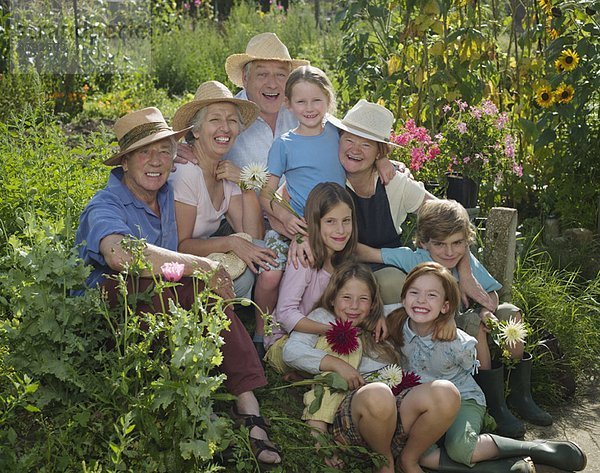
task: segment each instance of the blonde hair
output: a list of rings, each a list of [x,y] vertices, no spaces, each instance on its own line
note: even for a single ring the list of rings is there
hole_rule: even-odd
[[[313,66],[308,65],[298,67],[291,72],[287,80],[284,91],[286,98],[290,101],[292,100],[293,88],[297,83],[303,81],[315,85],[320,88],[323,93],[328,97],[328,113],[335,114],[336,110],[336,96],[332,85],[329,79],[322,70]]]
[[[378,322],[384,316],[383,303],[380,293],[379,286],[370,268],[363,264],[352,261],[347,261],[339,266],[331,277],[327,286],[320,298],[315,305],[315,309],[321,307],[333,313],[335,300],[339,292],[348,281],[355,279],[365,283],[369,290],[371,298],[371,309],[367,318],[359,325],[362,329],[360,337],[364,351],[368,356],[391,363],[395,363],[399,362],[398,354],[394,347],[389,343],[385,342],[375,343],[373,333]]]
[[[444,313],[439,314],[434,323],[434,332],[436,331],[451,318],[455,315],[460,303],[460,292],[457,281],[448,269],[441,265],[435,262],[425,262],[418,265],[408,274],[403,286],[401,293],[401,301],[405,301],[404,300],[408,291],[416,280],[421,277],[427,275],[435,275],[440,281],[444,291],[444,298],[448,305],[448,310]],[[399,350],[404,345],[403,332],[404,324],[408,318],[405,308],[402,307],[390,313],[387,318],[387,324],[391,339]]]
[[[416,246],[421,246],[432,240],[442,240],[456,233],[463,233],[470,244],[474,241],[475,231],[474,227],[470,221],[469,216],[465,208],[460,204],[453,200],[428,200],[423,202],[417,213]]]
[[[309,244],[314,257],[314,265],[316,269],[321,269],[326,262],[327,250],[321,236],[321,219],[337,205],[341,203],[345,204],[351,209],[352,223],[352,231],[348,241],[343,249],[334,253],[331,258],[331,262],[334,268],[347,259],[352,258],[356,250],[357,242],[357,225],[356,214],[353,200],[348,192],[343,187],[336,183],[330,182],[317,184],[310,193],[306,202],[304,215],[308,226]]]

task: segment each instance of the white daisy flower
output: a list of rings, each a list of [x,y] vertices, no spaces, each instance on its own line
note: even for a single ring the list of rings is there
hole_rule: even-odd
[[[500,336],[504,341],[508,345],[513,348],[515,347],[517,343],[524,343],[527,335],[527,330],[525,325],[522,321],[518,321],[511,317],[508,322],[504,323],[500,329]]]
[[[267,182],[269,175],[266,168],[257,163],[250,163],[249,165],[242,167],[240,175],[240,187],[244,190],[260,190]]]
[[[377,375],[376,381],[382,382],[391,388],[399,385],[402,381],[403,376],[403,372],[401,368],[396,364],[392,364],[380,369]]]

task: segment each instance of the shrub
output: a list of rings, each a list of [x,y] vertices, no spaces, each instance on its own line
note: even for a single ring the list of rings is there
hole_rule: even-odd
[[[82,461],[100,470],[145,472],[196,471],[209,469],[213,457],[231,437],[228,420],[213,416],[213,399],[230,397],[216,393],[225,376],[213,371],[220,362],[221,337],[209,335],[218,334],[228,325],[221,300],[215,300],[209,308],[208,301],[215,296],[207,290],[199,292],[197,307],[187,312],[171,301],[164,313],[142,315],[147,329],[142,330],[130,304],[135,299],[127,294],[124,281],[127,275],[120,275],[119,289],[125,301],[123,307],[109,311],[98,290],[88,290],[83,297],[70,297],[70,291],[81,287],[89,272],[70,245],[64,226],[46,223],[28,214],[21,238],[9,238],[7,255],[0,259],[0,305],[3,315],[0,319],[0,346],[6,347],[3,359],[5,378],[0,386],[0,401],[9,409],[4,411],[0,428],[0,465],[3,471],[79,471]],[[130,275],[134,275],[142,261],[132,262]],[[143,241],[132,252],[139,258],[143,251]],[[156,279],[155,292],[169,284]],[[206,281],[208,276],[199,275],[199,280]]]

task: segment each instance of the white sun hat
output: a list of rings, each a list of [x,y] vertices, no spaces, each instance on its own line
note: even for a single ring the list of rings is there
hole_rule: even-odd
[[[368,101],[364,99],[360,99],[346,114],[342,120],[332,116],[328,116],[328,121],[338,128],[364,138],[379,142],[397,146],[396,144],[390,141],[390,137],[395,119],[393,113],[383,106]]]

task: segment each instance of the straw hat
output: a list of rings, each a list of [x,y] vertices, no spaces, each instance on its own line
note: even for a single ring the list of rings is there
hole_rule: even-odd
[[[198,88],[195,95],[194,100],[183,105],[177,110],[173,118],[173,125],[176,129],[188,126],[195,115],[199,110],[212,103],[225,102],[231,103],[237,106],[240,112],[244,126],[247,126],[255,120],[260,111],[259,107],[253,102],[243,99],[234,98],[232,92],[223,84],[217,81],[209,81],[201,84]]]
[[[390,141],[390,137],[394,120],[394,116],[391,111],[380,105],[361,99],[346,113],[342,121],[332,116],[328,116],[328,120],[338,128],[364,138],[396,146],[396,144]]]
[[[232,251],[225,253],[211,253],[206,257],[221,264],[229,274],[232,280],[234,280],[241,276],[247,267],[246,263]],[[231,235],[234,236],[245,239],[247,241],[252,242],[252,236],[246,233],[236,233]]]
[[[167,124],[161,112],[157,108],[149,107],[138,111],[132,112],[122,117],[115,122],[114,129],[120,148],[119,152],[104,162],[105,165],[114,166],[120,165],[124,155],[130,152],[143,147],[152,143],[169,137],[173,137],[178,140],[187,132],[189,128],[174,131]]]
[[[242,54],[234,54],[229,56],[226,60],[225,66],[226,72],[230,81],[239,87],[243,87],[242,74],[243,69],[246,64],[256,60],[275,61],[279,61],[291,63],[291,71],[297,67],[310,64],[309,61],[304,60],[292,59],[287,48],[280,40],[275,33],[266,32],[257,35],[251,38],[247,45],[246,52]]]

